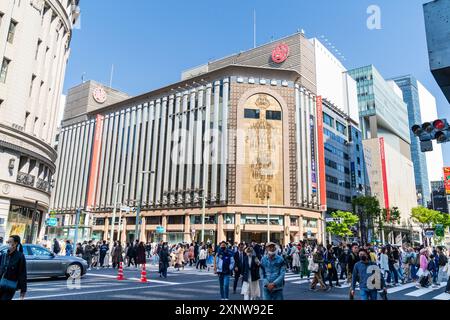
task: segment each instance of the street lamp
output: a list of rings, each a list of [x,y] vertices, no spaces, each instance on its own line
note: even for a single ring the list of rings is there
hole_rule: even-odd
[[[204,242],[205,234],[205,227],[206,203],[206,196],[203,191],[203,195],[198,198],[202,199],[202,221],[201,238],[201,242],[205,243]]]
[[[141,174],[141,179],[139,195],[138,204],[136,211],[135,233],[135,238],[138,239],[139,237],[139,222],[141,207],[141,205],[143,193],[142,182],[144,173],[145,174],[155,174],[155,171],[142,171]]]

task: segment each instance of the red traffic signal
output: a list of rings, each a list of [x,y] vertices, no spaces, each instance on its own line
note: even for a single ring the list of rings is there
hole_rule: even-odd
[[[448,124],[446,120],[438,119],[433,122],[433,126],[435,129],[440,131],[445,129],[448,128]]]

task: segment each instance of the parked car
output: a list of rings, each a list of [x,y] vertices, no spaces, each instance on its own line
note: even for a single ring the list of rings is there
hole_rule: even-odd
[[[86,274],[88,267],[87,262],[83,259],[77,257],[67,256],[59,256],[40,245],[24,244],[23,247],[27,268],[27,278],[59,277],[74,278],[81,277]],[[7,248],[6,246],[0,246],[0,255],[6,254]]]

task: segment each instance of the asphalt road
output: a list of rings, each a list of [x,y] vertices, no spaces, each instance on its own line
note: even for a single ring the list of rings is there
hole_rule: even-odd
[[[187,267],[183,270],[177,271],[169,267],[168,279],[160,279],[156,266],[148,265],[147,270],[148,283],[140,283],[140,270],[125,268],[124,272],[125,280],[117,281],[117,270],[108,269],[92,270],[76,283],[62,279],[45,279],[29,280],[26,300],[171,300],[220,300],[218,277],[213,274],[212,270],[200,272],[194,268]],[[341,287],[334,287],[329,292],[317,291],[310,291],[308,279],[301,280],[299,276],[290,272],[286,276],[286,285],[284,291],[285,300],[348,300],[349,287],[345,284]],[[441,284],[440,288],[417,288],[413,283],[388,288],[388,300],[450,300],[450,295],[445,293],[445,283]],[[239,294],[233,294],[230,288],[230,300],[243,300],[243,296]],[[359,299],[358,292],[355,299]],[[17,293],[15,299],[19,298]]]

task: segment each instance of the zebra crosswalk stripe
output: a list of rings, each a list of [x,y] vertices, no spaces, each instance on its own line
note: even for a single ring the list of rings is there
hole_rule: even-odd
[[[443,282],[438,286],[440,287],[435,288],[431,287],[427,288],[422,288],[408,293],[405,295],[410,296],[417,297],[430,293],[443,287],[447,284]]]
[[[444,293],[441,294],[434,297],[432,298],[435,300],[450,300],[450,294],[444,292]]]

